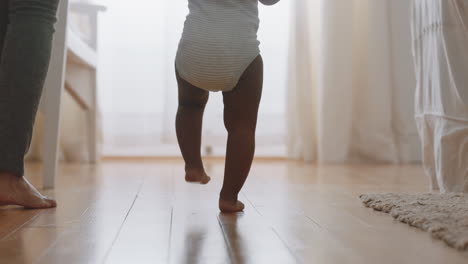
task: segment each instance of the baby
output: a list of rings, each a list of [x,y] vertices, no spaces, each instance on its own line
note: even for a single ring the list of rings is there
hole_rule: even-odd
[[[222,91],[224,106],[224,123],[228,133],[224,179],[219,201],[219,209],[223,212],[236,212],[244,210],[244,204],[238,200],[238,195],[245,182],[250,170],[254,155],[255,147],[255,134],[258,109],[262,93],[263,77],[263,63],[259,48],[257,33],[259,25],[258,2],[268,5],[273,5],[280,0],[189,0],[189,14],[186,19],[176,58],[176,75],[178,83],[178,97],[179,103],[176,120],[176,131],[179,144],[185,163],[186,181],[207,184],[211,178],[206,174],[201,157],[201,139],[203,112],[209,96],[209,92]]]

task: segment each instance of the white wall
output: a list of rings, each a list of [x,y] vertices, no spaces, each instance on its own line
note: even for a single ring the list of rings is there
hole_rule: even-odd
[[[164,52],[162,39],[164,14],[158,6],[160,1],[148,0],[112,0],[107,3],[108,9],[102,16],[100,23],[100,83],[102,91],[101,101],[103,111],[116,113],[149,112],[162,112],[162,84],[161,75],[164,65],[160,63],[160,59]]]
[[[163,0],[135,0],[131,1],[119,0],[112,0],[105,3],[108,9],[101,17],[99,43],[100,56],[99,65],[100,69],[99,80],[101,110],[103,114],[103,134],[104,140],[103,149],[104,155],[122,154],[127,155],[140,155],[141,153],[135,152],[131,153],[126,149],[122,149],[124,145],[132,146],[138,143],[139,136],[144,135],[156,137],[161,125],[161,116],[164,105],[164,65],[161,59],[164,55],[163,41],[164,27],[164,10],[160,7]],[[116,146],[120,146],[123,152],[119,150]]]

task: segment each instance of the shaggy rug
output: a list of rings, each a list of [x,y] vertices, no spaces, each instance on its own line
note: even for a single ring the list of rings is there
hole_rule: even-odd
[[[426,231],[430,233],[435,238],[443,240],[449,246],[461,250],[468,250],[468,195],[458,194],[407,194],[386,193],[382,194],[365,194],[360,196],[361,200],[366,206],[375,210],[391,214],[395,219]]]

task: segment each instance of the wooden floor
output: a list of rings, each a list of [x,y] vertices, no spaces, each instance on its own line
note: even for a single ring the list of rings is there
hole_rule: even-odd
[[[45,192],[58,198],[59,207],[51,210],[28,210],[0,207],[0,263],[60,263],[188,263],[252,263],[256,264],[319,263],[397,264],[408,263],[468,263],[468,255],[449,248],[426,233],[397,222],[389,216],[363,207],[358,198],[359,194],[367,192],[425,192],[427,182],[420,167],[416,165],[403,167],[382,165],[326,166],[321,167],[286,161],[256,162],[241,197],[247,205],[245,213],[234,215],[221,215],[217,209],[217,199],[222,179],[223,165],[221,160],[208,162],[207,167],[213,180],[208,186],[190,185],[183,182],[183,164],[176,160],[163,161],[107,161],[98,167],[78,165],[62,165],[55,191]],[[36,186],[40,184],[39,165],[31,164],[27,171],[30,179]]]

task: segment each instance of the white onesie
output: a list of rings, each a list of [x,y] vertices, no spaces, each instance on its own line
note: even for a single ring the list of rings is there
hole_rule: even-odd
[[[257,35],[259,25],[258,0],[189,0],[189,13],[186,19],[176,58],[176,68],[180,77],[195,86],[208,91],[230,91],[235,87],[244,71],[260,53]]]

